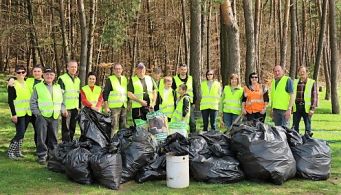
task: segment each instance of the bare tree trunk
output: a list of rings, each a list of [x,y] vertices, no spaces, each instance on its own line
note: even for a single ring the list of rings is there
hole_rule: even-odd
[[[325,45],[323,48],[323,60],[324,72],[326,85],[326,89],[325,100],[329,100],[330,98],[331,82],[330,78],[329,63],[327,56],[328,56],[327,48]]]
[[[255,72],[254,63],[255,49],[254,30],[254,26],[252,12],[252,6],[251,1],[247,0],[243,0],[243,5],[245,22],[245,26],[246,46],[246,56],[245,60],[246,64],[245,79],[245,83],[248,83],[248,76],[253,72]]]
[[[297,44],[296,46],[297,38],[297,33],[296,14],[296,0],[291,0],[290,18],[291,32],[291,45],[290,64],[290,71],[289,76],[293,79],[295,79],[296,74],[297,60]]]
[[[260,0],[256,0],[255,3],[255,14],[254,19],[255,17],[254,24],[254,32],[255,50],[255,54],[254,63],[256,68],[258,72],[258,75],[261,76],[260,74],[261,70],[260,69],[260,42],[259,37],[261,26],[261,2]]]
[[[211,12],[212,8],[211,1],[209,1],[208,8],[207,26],[207,31],[206,29],[207,33],[206,40],[207,43],[206,54],[207,59],[206,64],[207,71],[208,70],[210,69],[210,29],[211,21],[210,23],[211,17]]]
[[[323,43],[325,31],[326,25],[327,6],[328,3],[327,0],[323,0],[322,9],[322,14],[320,22],[320,30],[319,35],[318,46],[316,55],[314,71],[313,78],[315,80],[319,79],[318,78],[320,67],[320,62],[322,57],[323,47]]]
[[[188,64],[189,64],[189,54],[188,50],[189,46],[188,45],[187,32],[186,17],[185,0],[182,0],[181,2],[182,10],[182,14],[183,30],[184,41],[185,53],[185,63]]]
[[[336,9],[335,0],[329,0],[329,27],[331,58],[331,94],[332,110],[332,114],[338,114],[340,113],[340,109],[338,95],[338,89],[337,85],[338,81],[338,72],[339,60],[338,56],[339,56],[337,45],[336,23]]]
[[[223,84],[226,85],[228,81],[229,76],[234,73],[240,76],[240,57],[239,34],[239,28],[236,21],[235,16],[232,9],[230,0],[226,0],[220,5],[221,29],[221,34],[220,38],[221,42],[221,50],[220,48],[221,54],[221,73]]]
[[[200,83],[201,79],[201,0],[191,0],[190,3],[190,13],[191,17],[190,28],[190,72],[193,78],[193,82]],[[200,100],[200,86],[198,83],[193,90],[193,93],[198,97],[196,102],[194,103],[199,106]]]
[[[284,21],[283,24],[281,44],[280,55],[280,64],[284,69],[286,66],[286,61],[287,43],[287,38],[288,30],[289,18],[290,4],[290,0],[286,0],[285,3]]]
[[[94,36],[94,32],[96,24],[96,16],[97,4],[97,0],[91,0],[90,3],[91,7],[90,8],[89,29],[87,51],[87,60],[86,73],[92,71],[93,59]]]
[[[53,23],[55,22],[54,7],[54,0],[52,0],[52,4],[50,8],[50,10],[52,18],[52,33],[51,33],[53,41],[53,51],[56,63],[56,69],[57,75],[60,75],[61,71],[60,68],[60,64],[58,52],[57,43],[56,34],[58,33],[57,26]]]
[[[85,12],[84,5],[84,1],[82,0],[77,0],[78,10],[80,22],[81,40],[81,44],[80,63],[80,71],[79,76],[81,80],[81,86],[84,86],[86,82],[86,76],[87,58],[87,46],[88,42],[87,41],[88,33],[88,29],[87,25]]]
[[[63,55],[64,63],[65,67],[66,65],[70,59],[69,47],[68,42],[67,33],[65,28],[64,7],[64,0],[59,0],[59,13],[61,30],[62,38]]]
[[[207,58],[206,54],[205,49],[207,46],[207,41],[206,37],[207,31],[207,9],[207,3],[205,0],[200,4],[202,4],[201,9],[201,62],[200,66],[202,71],[204,71]]]
[[[3,56],[4,58],[3,53],[3,46],[1,42],[0,45],[0,72],[3,72],[4,71],[4,67],[5,67]]]

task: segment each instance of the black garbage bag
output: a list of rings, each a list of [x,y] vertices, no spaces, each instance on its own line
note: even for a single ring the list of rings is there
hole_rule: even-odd
[[[165,151],[165,153],[171,152],[175,156],[179,156],[188,155],[189,153],[189,143],[185,137],[179,133],[176,133],[169,135],[164,142],[163,147]]]
[[[161,180],[167,179],[166,178],[166,155],[164,154],[160,156],[159,156],[150,164],[142,168],[138,173],[135,178],[135,181],[139,183],[142,183],[146,181]]]
[[[204,155],[200,155],[190,161],[190,172],[192,176],[195,180],[200,181],[211,183],[230,183],[237,182],[243,179],[244,175],[242,171],[239,166],[239,162],[235,158],[230,156],[218,157],[212,156],[207,159]]]
[[[192,134],[189,138],[190,147],[189,148],[189,157],[190,161],[191,159],[200,155],[204,155],[205,157],[209,157],[211,156],[211,152],[208,148],[208,145],[204,137],[203,137],[199,135],[194,135]]]
[[[91,169],[93,173],[94,179],[107,188],[117,190],[119,187],[121,178],[122,170],[122,160],[121,155],[119,149],[119,143],[117,142],[113,142],[112,144],[107,147],[104,148],[100,151],[92,155],[90,159],[90,163]]]
[[[109,142],[110,144],[111,130],[111,116],[96,111],[87,107],[83,107],[85,108],[82,108],[79,114],[79,124],[81,132],[80,141],[85,141],[90,140],[102,147],[105,147]]]
[[[291,148],[296,161],[297,175],[304,178],[312,180],[324,180],[328,179],[330,175],[331,163],[331,151],[329,146],[327,142],[323,140],[315,139],[307,136],[303,136],[303,145],[297,145]]]
[[[230,148],[230,140],[227,135],[221,133],[217,131],[208,131],[201,135],[206,141],[208,143],[209,149],[213,154],[213,155],[217,157],[221,157],[229,155],[229,156],[233,155]]]
[[[293,129],[290,129],[286,127],[283,127],[286,131],[287,140],[290,147],[294,147],[298,145],[302,145],[303,143],[302,137],[301,136],[298,132]]]
[[[73,150],[73,149],[78,147],[78,145],[77,141],[73,141],[73,142],[62,143],[58,145],[57,146],[55,149],[51,150],[49,150],[49,155],[47,167],[50,170],[56,172],[61,172],[61,173],[65,172],[64,161],[65,158],[69,151]]]
[[[90,171],[89,161],[91,154],[88,150],[84,148],[79,147],[72,150],[66,155],[65,162],[65,171],[67,176],[73,180],[78,183],[85,184],[91,184],[93,180],[92,181],[91,169]]]
[[[128,138],[124,137],[120,141],[126,145],[121,147],[122,163],[123,169],[122,174],[121,183],[124,183],[135,178],[135,176],[140,168],[144,167],[155,159],[157,155],[157,143],[153,135],[146,130],[142,128],[137,128],[133,132],[131,137]],[[117,133],[120,135],[120,132]]]
[[[231,135],[232,142],[231,146],[241,164],[246,177],[253,180],[261,180],[265,181],[269,180],[276,184],[281,184],[288,179],[294,177],[296,172],[296,163],[292,153],[287,142],[286,133],[284,129],[280,127],[271,127],[258,121],[255,126],[250,126],[243,124],[233,127],[230,133]]]

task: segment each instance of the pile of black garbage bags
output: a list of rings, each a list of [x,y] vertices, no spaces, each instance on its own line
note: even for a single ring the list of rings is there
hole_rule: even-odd
[[[57,172],[63,172],[73,181],[84,184],[98,183],[110,189],[118,189],[121,184],[133,180],[140,183],[147,181],[166,179],[166,154],[171,153],[178,156],[189,155],[190,171],[191,178],[195,180],[210,183],[232,183],[246,179],[260,181],[267,181],[277,184],[281,184],[285,181],[296,176],[312,180],[324,180],[329,178],[331,163],[331,152],[328,144],[324,141],[305,136],[301,136],[296,132],[286,128],[270,126],[260,122],[245,122],[235,125],[231,131],[225,134],[214,131],[210,131],[200,134],[190,134],[189,139],[178,133],[169,135],[163,142],[156,141],[155,136],[144,127],[132,127],[118,131],[113,138],[110,138],[111,125],[110,116],[85,108],[80,111],[79,119],[81,134],[79,141],[59,144],[55,149],[49,152],[48,169]]]

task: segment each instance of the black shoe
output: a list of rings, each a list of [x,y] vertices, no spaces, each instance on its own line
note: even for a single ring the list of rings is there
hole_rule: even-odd
[[[310,137],[314,136],[313,135],[313,133],[311,132],[306,132],[304,133]]]
[[[47,163],[46,159],[42,158],[40,158],[36,161],[41,165],[46,165]]]

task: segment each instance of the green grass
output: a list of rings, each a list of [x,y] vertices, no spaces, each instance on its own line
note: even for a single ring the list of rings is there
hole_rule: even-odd
[[[320,106],[313,118],[313,125],[314,137],[328,140],[332,149],[332,176],[326,181],[312,181],[300,179],[292,179],[279,186],[266,183],[257,183],[246,180],[238,183],[230,184],[208,184],[199,182],[191,181],[189,187],[185,189],[171,189],[166,187],[166,181],[147,182],[142,184],[131,182],[121,185],[118,191],[109,190],[96,184],[90,185],[82,185],[72,182],[63,174],[55,173],[47,170],[46,167],[39,165],[36,161],[35,151],[33,139],[33,130],[30,124],[25,136],[24,153],[26,156],[25,160],[17,161],[9,160],[6,155],[8,145],[15,132],[14,126],[10,121],[10,112],[7,105],[7,96],[2,75],[0,78],[0,173],[0,194],[45,194],[49,193],[56,194],[116,194],[120,193],[131,194],[334,194],[341,194],[341,115],[334,115],[330,114],[330,101],[320,100]],[[320,99],[325,96],[320,93]],[[301,126],[303,132],[304,125]],[[201,124],[200,120],[197,124]]]

